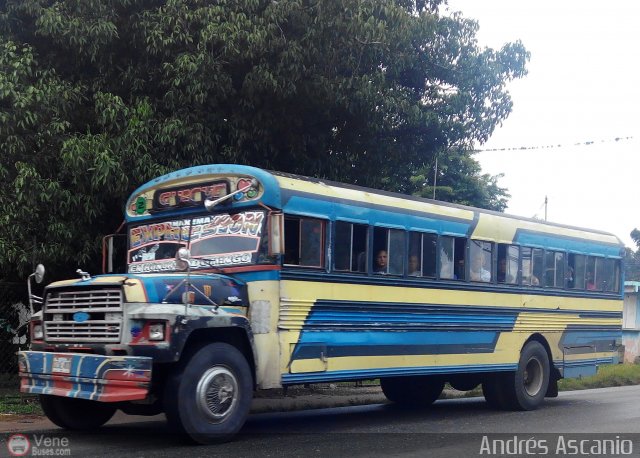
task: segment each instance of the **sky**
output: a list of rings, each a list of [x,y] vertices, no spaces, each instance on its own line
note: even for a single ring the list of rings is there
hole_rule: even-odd
[[[544,201],[547,196],[547,217],[549,221],[612,232],[631,248],[636,248],[629,234],[635,228],[640,228],[640,189],[637,177],[640,169],[640,65],[638,58],[640,2],[632,0],[611,0],[606,3],[584,0],[449,0],[449,11],[461,11],[464,17],[477,20],[480,27],[477,37],[479,46],[500,49],[505,43],[520,40],[531,54],[527,76],[507,84],[513,103],[512,112],[475,156],[485,173],[506,175],[498,181],[511,195],[506,212],[519,216],[544,218]],[[498,151],[489,150],[522,147],[537,149]]]

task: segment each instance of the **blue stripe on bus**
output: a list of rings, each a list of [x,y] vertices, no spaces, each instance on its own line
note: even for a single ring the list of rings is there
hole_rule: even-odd
[[[433,366],[384,368],[352,370],[317,372],[290,374],[282,374],[282,384],[287,385],[305,383],[311,383],[327,381],[368,379],[373,378],[399,376],[432,375],[444,374],[467,373],[500,372],[498,371],[515,371],[517,368],[517,364],[488,364],[486,365]]]
[[[284,212],[289,213],[295,213],[324,218],[331,217],[335,220],[337,212],[344,220],[352,220],[365,222],[369,224],[380,224],[406,228],[414,228],[419,227],[426,231],[466,236],[470,230],[473,220],[467,220],[397,208],[386,207],[381,205],[367,204],[332,199],[321,196],[304,197],[297,195],[291,195],[284,206]],[[286,191],[282,193],[286,195]]]
[[[598,352],[610,352],[615,350],[616,341],[620,338],[621,326],[600,326],[596,329],[589,329],[585,326],[569,325],[563,333],[559,343],[560,348],[567,354],[576,354]]]
[[[549,250],[559,250],[594,255],[606,256],[620,258],[622,254],[620,245],[614,244],[601,243],[559,235],[529,231],[530,230],[517,229],[514,238],[514,243],[518,243],[522,245],[538,247],[542,247]]]
[[[602,312],[492,307],[485,306],[399,303],[347,302],[318,300],[305,320],[297,343],[292,355],[292,360],[320,358],[322,353],[328,357],[347,356],[368,356],[420,354],[461,354],[493,351],[500,333],[512,331],[520,312],[578,314],[582,312],[595,318],[621,317],[619,312]],[[589,345],[600,351],[611,351],[610,346],[622,327],[617,324],[574,324],[566,327],[562,332],[561,346]],[[286,329],[286,322],[281,326]]]
[[[318,357],[319,355],[310,356],[310,350],[305,348],[308,344],[317,347],[316,343],[320,342],[327,347],[327,353],[343,356],[367,356],[387,354],[443,354],[489,352],[493,351],[500,331],[512,331],[518,313],[506,311],[490,314],[483,310],[400,304],[378,303],[353,303],[340,306],[338,302],[317,301],[306,320],[291,359]]]
[[[235,278],[242,281],[247,283],[255,281],[263,281],[280,280],[280,270],[264,270],[266,271],[246,272],[242,272],[230,274]]]
[[[331,331],[313,331],[303,332],[292,356],[292,360],[301,359],[313,359],[320,358],[322,353],[328,357],[363,356],[412,355],[441,354],[492,353],[500,333],[487,331],[466,332],[462,331],[412,331],[396,332],[380,331],[354,332],[333,330]]]

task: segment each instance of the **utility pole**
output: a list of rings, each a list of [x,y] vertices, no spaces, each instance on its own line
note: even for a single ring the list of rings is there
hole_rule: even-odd
[[[438,165],[438,161],[437,156],[436,154],[435,163],[434,176],[433,195],[433,200],[435,200],[436,196],[437,177]]]
[[[547,221],[547,209],[548,199],[546,195],[545,197],[544,205],[545,209],[545,221]]]

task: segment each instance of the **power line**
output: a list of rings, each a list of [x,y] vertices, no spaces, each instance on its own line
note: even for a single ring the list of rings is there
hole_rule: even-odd
[[[633,135],[624,137],[617,137],[610,139],[603,139],[594,141],[592,140],[588,140],[571,144],[555,144],[547,145],[525,146],[497,148],[481,149],[475,149],[474,152],[487,152],[508,151],[531,150],[562,148],[574,146],[591,146],[597,144],[621,142],[622,141],[628,141],[634,139]]]

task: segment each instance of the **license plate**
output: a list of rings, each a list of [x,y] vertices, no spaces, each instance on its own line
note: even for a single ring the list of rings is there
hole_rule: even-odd
[[[52,369],[52,373],[59,374],[63,374],[68,375],[70,373],[72,358],[68,356],[54,356],[53,360]]]

